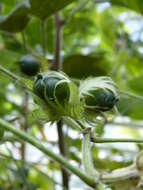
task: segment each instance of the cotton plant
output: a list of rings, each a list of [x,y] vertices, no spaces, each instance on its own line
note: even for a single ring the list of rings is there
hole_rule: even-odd
[[[12,73],[0,66],[0,70],[15,80],[33,96],[35,103],[39,105],[40,110],[42,106],[43,111],[47,117],[49,122],[56,122],[66,118],[68,121],[69,126],[74,126],[74,129],[79,131],[83,135],[82,142],[82,168],[78,168],[74,166],[65,158],[60,155],[58,155],[49,149],[46,148],[41,142],[30,135],[20,130],[16,129],[10,124],[2,119],[0,119],[1,128],[3,131],[6,130],[11,132],[18,137],[22,139],[36,147],[48,156],[66,167],[70,171],[79,177],[83,181],[88,185],[94,189],[100,190],[104,190],[111,189],[105,184],[114,182],[112,181],[117,181],[125,177],[128,179],[132,175],[137,175],[137,173],[143,173],[139,166],[139,160],[137,157],[137,163],[123,169],[116,170],[111,173],[107,174],[102,174],[94,167],[93,160],[91,152],[91,141],[96,142],[101,142],[102,139],[98,139],[95,137],[93,137],[92,130],[92,126],[86,126],[82,121],[87,119],[86,115],[88,111],[93,112],[92,117],[96,117],[102,113],[112,110],[116,104],[119,99],[118,89],[116,85],[111,78],[107,77],[92,77],[81,81],[79,85],[75,84],[72,79],[62,72],[50,71],[43,72],[38,74],[33,82],[33,86],[31,85],[31,81],[16,76]],[[107,142],[103,138],[103,142]]]

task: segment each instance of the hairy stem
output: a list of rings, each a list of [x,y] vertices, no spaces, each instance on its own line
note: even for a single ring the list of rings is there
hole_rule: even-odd
[[[102,174],[101,177],[102,180],[107,183],[111,183],[114,182],[128,179],[133,178],[139,177],[139,173],[137,169],[136,164],[133,164],[129,166],[124,168],[114,170],[110,173]]]
[[[91,149],[91,145],[90,138],[91,128],[86,128],[88,129],[84,130],[84,134],[82,146],[82,160],[85,171],[89,176],[93,177],[93,179],[96,178],[97,185],[96,188],[98,190],[106,190],[107,188],[105,184],[103,184],[103,183],[100,179],[100,174],[94,167],[93,161],[92,158]]]
[[[99,177],[99,173],[94,169],[93,160],[92,162],[91,148],[90,135],[91,129],[89,128],[87,128],[84,133],[84,135],[82,143],[82,160],[85,171],[88,175],[92,177],[96,176],[97,180]]]
[[[91,141],[95,143],[143,143],[143,140],[142,139],[138,139],[122,138],[109,138],[99,137],[95,137],[93,133],[91,133]],[[65,119],[66,124],[67,124],[72,127],[74,126],[74,128],[78,130],[82,133],[83,132],[83,125],[82,127],[80,122],[77,122],[71,118],[66,117],[66,121]],[[86,125],[84,128],[85,129],[86,129]]]
[[[77,176],[83,181],[90,186],[94,188],[96,185],[95,181],[90,177],[86,174],[84,173],[79,169],[68,162],[64,157],[53,152],[43,145],[42,145],[38,139],[36,139],[30,135],[20,130],[15,128],[10,124],[2,119],[0,119],[0,127],[4,128],[3,129],[8,131],[12,133],[22,140],[25,141],[30,144],[37,148],[46,155],[63,166],[71,172]]]

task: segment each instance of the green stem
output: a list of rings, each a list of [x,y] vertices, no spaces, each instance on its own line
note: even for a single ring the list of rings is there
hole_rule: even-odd
[[[71,118],[69,117],[63,117],[63,122],[69,126],[72,126],[70,127],[76,130],[77,130],[82,133],[83,131],[83,130],[79,124],[77,124],[77,122]]]
[[[84,131],[84,135],[82,143],[82,161],[85,171],[88,175],[92,177],[96,176],[97,180],[99,178],[99,174],[94,168],[92,159],[91,150],[90,134],[91,130],[90,128],[87,128],[85,132]]]
[[[143,96],[140,96],[135,94],[122,91],[120,91],[120,94],[126,96],[137,99],[141,101],[143,101]]]
[[[111,138],[95,137],[92,133],[91,135],[91,141],[94,143],[143,143],[143,139],[137,139],[121,138]],[[70,119],[66,118],[68,121],[67,123],[66,121],[67,124],[74,128],[80,130],[78,131],[83,132],[83,129],[82,131],[83,127],[84,126],[81,126],[79,122],[77,122],[71,118]],[[85,130],[87,128],[85,127],[84,127]]]
[[[128,122],[120,122],[112,121],[107,123],[111,126],[115,126],[113,127],[117,126],[126,127],[124,126],[129,127],[131,127],[135,129],[140,128],[142,128],[143,126],[143,124],[138,122],[132,122],[134,121]]]
[[[91,150],[91,145],[90,138],[91,132],[91,128],[87,128],[84,132],[84,136],[82,146],[82,160],[84,168],[86,172],[89,176],[93,177],[93,179],[96,178],[97,185],[96,188],[98,190],[106,190],[107,188],[105,184],[103,184],[103,183],[100,179],[100,175],[98,171],[94,168],[92,157]]]
[[[0,65],[0,71],[4,73],[15,81],[19,81],[20,80],[19,77],[18,77],[14,74]]]
[[[95,188],[96,185],[95,180],[88,176],[79,169],[70,164],[65,158],[55,153],[43,146],[40,142],[30,135],[20,130],[15,128],[10,124],[2,119],[0,119],[0,127],[4,128],[3,129],[8,131],[12,133],[22,140],[27,142],[40,150],[45,154],[63,166],[71,172],[77,176],[83,181],[90,186],[94,188]]]
[[[129,166],[124,168],[114,170],[110,173],[104,174],[102,174],[101,179],[106,183],[112,183],[117,181],[126,180],[132,178],[134,178],[139,177],[139,173],[137,169],[136,164],[133,164]]]
[[[139,139],[134,139],[120,138],[109,138],[95,137],[92,136],[91,139],[92,142],[97,143],[143,143],[143,140]]]

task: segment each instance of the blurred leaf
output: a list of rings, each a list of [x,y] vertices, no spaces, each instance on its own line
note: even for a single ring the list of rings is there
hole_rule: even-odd
[[[117,37],[120,33],[120,29],[122,25],[120,21],[118,20],[117,19],[110,9],[105,9],[105,10],[99,13],[98,12],[96,16],[97,18],[97,25],[99,29],[101,37],[103,38],[101,39],[103,44],[106,48],[110,48],[110,49],[114,47],[115,41]]]
[[[29,3],[31,7],[31,13],[34,15],[39,17],[43,19],[50,16],[66,6],[76,0],[58,0],[58,3],[57,0],[43,0],[45,1],[37,0],[29,0]]]
[[[140,75],[128,81],[128,84],[129,86],[136,94],[143,95],[143,75]]]
[[[42,173],[39,173],[33,170],[30,172],[30,173],[29,177],[30,181],[34,183],[38,186],[39,186],[40,190],[52,190],[54,185],[52,181],[46,176],[43,174],[42,176]]]
[[[121,97],[119,102],[117,104],[118,109],[122,116],[123,115],[128,116],[134,119],[139,119],[139,120],[143,119],[142,109],[143,107],[143,102],[134,98],[128,97]]]
[[[19,69],[18,66],[18,64],[16,63],[20,55],[18,52],[8,50],[4,49],[1,49],[0,52],[0,60],[1,60],[0,64],[6,68],[7,68],[12,71],[15,71]]]
[[[130,73],[131,77],[135,77],[138,76],[138,75],[143,73],[143,58],[138,55],[130,55],[128,58],[128,59],[125,65],[126,68],[129,75]]]
[[[16,4],[17,3],[13,0],[9,1],[10,0],[1,0],[1,12],[2,14],[6,14],[10,12]]]
[[[64,59],[63,64],[63,71],[71,77],[76,78],[84,78],[90,76],[95,76],[106,75],[108,70],[108,64],[104,56],[105,55],[89,56],[91,55],[84,56],[86,55],[75,54],[77,55],[72,55]]]
[[[29,20],[29,18],[28,14],[29,10],[28,6],[25,3],[17,5],[15,9],[11,11],[8,15],[4,16],[1,16],[0,19],[0,29],[8,32],[19,32],[23,30],[27,24]]]
[[[40,26],[41,26],[41,22],[39,18],[33,17],[28,25],[25,29],[24,32],[26,37],[26,41],[29,46],[32,46],[34,48],[40,46],[41,46],[42,40],[42,34]],[[54,31],[53,24],[54,26],[53,19],[52,17],[51,17],[46,20],[46,34],[47,38],[46,39],[46,47],[48,50],[48,51],[52,53],[53,51],[53,45]]]
[[[143,14],[143,1],[141,0],[110,0],[110,2],[114,5],[127,7],[128,8],[138,12],[142,14]]]

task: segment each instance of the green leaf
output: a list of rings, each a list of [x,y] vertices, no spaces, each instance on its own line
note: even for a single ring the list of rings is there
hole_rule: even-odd
[[[27,24],[29,20],[29,15],[28,17],[29,10],[29,6],[28,8],[27,4],[23,3],[24,4],[20,4],[16,6],[17,7],[13,9],[15,10],[12,10],[9,14],[5,16],[1,16],[0,19],[0,30],[3,30],[9,32],[16,33],[14,32],[19,32],[23,30]]]
[[[31,7],[31,13],[34,15],[43,19],[48,17],[55,13],[66,6],[76,0],[51,0],[53,1],[49,0],[42,0],[44,1],[38,0],[29,0],[29,3]]]
[[[52,190],[54,186],[54,182],[52,181],[50,177],[46,176],[42,173],[38,172],[34,170],[31,170],[29,176],[29,180],[34,183],[38,185],[36,186],[38,186],[40,190]]]
[[[131,55],[130,54],[129,58],[128,58],[126,63],[125,66],[127,70],[128,74],[130,74],[131,77],[136,77],[142,74],[143,72],[143,70],[142,57],[137,54],[133,55],[135,54]]]
[[[121,96],[120,100],[117,104],[118,111],[119,111],[121,115],[123,115],[131,117],[133,119],[138,119],[136,120],[140,119],[139,120],[143,119],[142,109],[143,107],[143,102],[140,100],[136,99],[132,97],[125,96]]]
[[[142,14],[143,14],[143,1],[141,0],[110,0],[110,1],[113,5],[122,6],[126,7]]]
[[[97,76],[106,75],[108,71],[108,64],[105,58],[104,54],[98,54],[93,56],[89,55],[84,56],[86,55],[74,54],[76,55],[71,55],[64,60],[63,63],[63,71],[71,77],[76,78],[82,78],[92,76]]]
[[[128,81],[128,84],[129,86],[136,94],[143,95],[143,75],[139,75],[141,76],[138,76]]]

